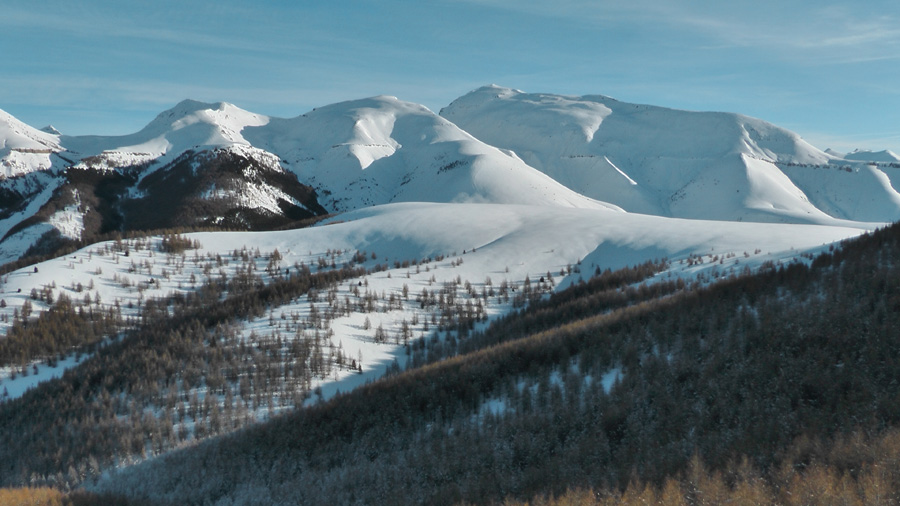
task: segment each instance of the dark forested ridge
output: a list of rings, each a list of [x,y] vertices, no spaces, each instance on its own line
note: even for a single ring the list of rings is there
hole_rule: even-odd
[[[490,332],[516,333],[516,318],[535,318],[527,310],[484,333],[460,338],[492,344],[486,348],[457,346],[469,352],[395,375],[318,405],[281,416],[266,423],[123,470],[101,484],[101,489],[172,503],[212,503],[224,499],[248,503],[484,503],[564,494],[568,490],[593,490],[592,498],[628,490],[660,495],[674,483],[686,491],[680,498],[697,499],[697,490],[684,488],[694,480],[718,476],[720,485],[733,493],[744,483],[735,470],[757,477],[770,500],[791,483],[843,483],[861,498],[874,488],[861,481],[875,475],[861,472],[897,453],[877,453],[872,447],[892,439],[900,417],[897,389],[900,377],[900,227],[893,226],[847,243],[807,264],[796,263],[704,286],[637,289],[632,303],[616,307],[588,303],[589,310],[556,312],[542,304],[541,331],[512,340]],[[896,468],[878,475],[880,491],[900,490]],[[578,307],[572,294],[558,296],[559,307]],[[842,454],[828,453],[839,442],[856,450]],[[600,297],[601,291],[585,290],[585,297]]]

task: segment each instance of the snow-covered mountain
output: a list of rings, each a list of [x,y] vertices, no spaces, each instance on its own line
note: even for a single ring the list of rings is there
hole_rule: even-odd
[[[315,192],[283,167],[277,156],[251,146],[239,133],[246,127],[264,125],[270,119],[225,103],[208,104],[187,100],[162,113],[137,133],[121,136],[64,136],[37,131],[9,117],[1,138],[20,159],[25,148],[29,156],[42,156],[41,160],[0,181],[3,208],[0,219],[0,262],[12,261],[28,252],[39,253],[51,251],[65,240],[79,240],[112,231],[140,230],[190,226],[217,226],[242,229],[267,229],[284,225],[292,221],[326,213],[315,198]]]
[[[244,136],[256,146],[279,155],[301,180],[316,187],[324,206],[333,211],[343,211],[374,205],[406,201],[447,202],[479,202],[586,207],[612,207],[586,198],[574,190],[566,188],[523,162],[516,155],[483,143],[423,106],[399,100],[394,97],[381,96],[326,106],[292,119],[272,120],[264,126],[245,129]]]
[[[604,209],[690,219],[847,225],[847,221],[879,223],[900,220],[900,202],[891,152],[841,154],[820,151],[790,131],[740,114],[692,112],[623,103],[602,95],[579,97],[529,93],[488,85],[455,100],[438,115],[420,105],[385,96],[332,104],[288,120],[256,114],[227,103],[204,103],[187,100],[162,113],[137,133],[120,136],[68,136],[27,126],[5,113],[0,114],[0,150],[4,170],[0,184],[0,263],[13,260],[28,252],[48,252],[67,240],[82,240],[107,232],[187,226],[207,226],[257,230],[276,228],[301,218],[398,202],[468,202]]]
[[[58,134],[49,133],[29,126],[4,111],[0,109],[0,178],[6,178],[23,175],[36,171],[49,169],[53,163],[52,154],[61,150]]]
[[[51,198],[54,190],[59,186],[60,178],[55,170],[70,162],[59,154],[63,151],[58,133],[40,130],[27,125],[4,111],[0,110],[0,239],[0,264],[17,259],[43,234],[56,228],[47,222],[33,223],[36,228],[25,225]],[[28,233],[20,233],[16,239],[7,241],[10,234],[16,234],[15,227],[33,229]]]
[[[177,226],[220,226],[243,229],[267,229],[315,215],[401,201],[480,202],[619,209],[579,194],[524,163],[514,154],[486,145],[426,108],[391,97],[378,97],[330,105],[293,119],[278,119],[252,113],[226,103],[210,104],[187,100],[160,114],[138,133],[121,136],[56,136],[10,121],[21,134],[7,136],[18,146],[50,146],[61,154],[44,164],[28,168],[59,174],[54,180],[28,184],[29,192],[16,191],[17,178],[6,178],[0,186],[9,193],[6,222],[0,222],[0,261],[14,260],[27,252],[51,251],[63,239],[77,240],[110,231],[156,229]]]
[[[581,207],[613,207],[595,202],[561,185],[524,163],[514,155],[485,144],[422,106],[383,96],[329,105],[291,119],[271,118],[251,113],[227,103],[209,104],[187,100],[164,112],[138,133],[119,137],[64,137],[60,140],[69,153],[82,160],[74,168],[110,169],[144,165],[140,179],[187,153],[214,149],[234,151],[253,157],[273,170],[287,169],[297,175],[298,180],[315,187],[328,211],[344,211],[372,205],[401,201],[473,201],[561,205]]]
[[[461,97],[442,110],[440,114],[487,143],[514,151],[526,162],[569,187],[593,198],[615,204],[628,211],[682,218],[809,223],[830,223],[834,218],[867,221],[892,221],[900,219],[900,197],[891,181],[898,176],[881,169],[850,163],[813,147],[796,134],[766,122],[738,114],[688,111],[625,103],[605,96],[572,97],[548,94],[535,94],[489,85]]]
[[[6,155],[34,154],[33,160],[0,179],[0,264],[34,253],[57,253],[56,258],[3,270],[0,279],[0,341],[16,342],[18,328],[31,328],[34,317],[71,302],[70,310],[119,321],[120,330],[141,321],[148,328],[167,323],[189,298],[203,316],[219,305],[223,319],[197,323],[217,327],[209,346],[265,351],[268,370],[306,370],[297,382],[252,380],[256,392],[278,383],[265,402],[240,389],[260,362],[228,353],[241,368],[224,375],[218,384],[246,396],[240,427],[348,390],[416,360],[415,344],[447,342],[538,299],[604,271],[645,263],[655,266],[644,282],[684,286],[812,259],[813,255],[900,217],[900,197],[894,189],[891,163],[860,161],[817,150],[792,133],[759,120],[727,113],[696,113],[621,103],[609,98],[527,94],[506,88],[486,87],[459,98],[438,115],[422,106],[385,96],[332,104],[288,120],[258,115],[224,103],[181,102],[135,133],[123,136],[70,136],[36,130],[7,117],[0,133]],[[0,362],[0,401],[31,402],[27,389],[70,368],[94,367],[118,346],[135,350],[127,337],[101,352],[51,338],[91,336],[90,344],[113,341],[107,332],[50,332],[51,358],[39,348]],[[221,368],[197,359],[197,372],[175,365],[166,373],[167,397],[147,395],[134,411],[171,420],[163,409],[169,399],[202,399],[212,414],[229,406],[231,394],[212,387]],[[154,230],[177,226],[219,228],[175,237],[141,234],[133,238],[97,241],[105,232]],[[196,411],[168,424],[182,443],[210,436]],[[174,440],[145,452],[132,445],[114,459],[159,455],[181,443]],[[294,228],[299,219],[328,215],[313,227]]]
[[[890,150],[875,151],[867,150],[854,150],[854,151],[843,156],[843,159],[850,160],[870,162],[893,163],[900,162],[900,156]]]
[[[136,165],[152,161],[157,166],[161,166],[189,150],[197,151],[211,149],[251,145],[240,134],[245,127],[263,125],[270,121],[268,117],[249,112],[227,103],[206,103],[190,100],[184,100],[172,108],[161,113],[145,127],[137,133],[121,136],[62,136],[59,140],[72,157],[82,160],[83,164],[90,167],[104,166],[111,168]]]

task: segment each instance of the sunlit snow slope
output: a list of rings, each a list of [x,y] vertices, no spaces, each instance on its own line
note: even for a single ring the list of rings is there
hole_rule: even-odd
[[[239,133],[246,127],[263,125],[270,121],[268,117],[249,112],[228,103],[204,103],[191,100],[184,100],[172,108],[161,113],[145,127],[137,133],[121,136],[61,136],[61,142],[74,158],[98,157],[106,159],[108,167],[127,166],[150,160],[156,160],[161,164],[191,149],[226,147],[236,145],[250,145]]]
[[[273,119],[265,126],[244,129],[243,134],[254,146],[279,154],[302,181],[317,188],[321,204],[332,211],[342,211],[380,204],[409,201],[442,202],[481,202],[599,208],[615,208],[584,197],[527,165],[514,155],[483,143],[423,106],[384,96],[329,105],[292,119]]]
[[[111,231],[131,231],[183,226],[260,230],[278,228],[312,216],[401,202],[483,203],[605,209],[669,217],[707,220],[798,223],[856,227],[852,222],[883,223],[900,219],[900,168],[893,153],[854,152],[846,155],[818,150],[787,130],[740,114],[693,112],[624,103],[601,95],[580,97],[527,93],[489,85],[458,98],[438,115],[423,106],[386,96],[330,104],[289,120],[251,113],[231,104],[184,101],[163,112],[139,132],[122,136],[64,136],[52,129],[36,130],[0,112],[0,245],[0,262],[12,261],[26,254],[48,252],[66,240],[89,240]]]
[[[409,328],[415,338],[429,333],[427,323],[433,310],[416,301],[419,292],[449,289],[464,301],[483,303],[488,318],[508,313],[512,302],[492,296],[479,301],[486,290],[521,289],[528,280],[543,291],[557,290],[601,270],[620,268],[666,257],[670,268],[658,278],[712,279],[754,269],[767,262],[775,264],[797,260],[802,253],[824,249],[829,243],[861,234],[865,228],[787,224],[745,223],[675,219],[597,209],[495,204],[397,203],[349,212],[314,228],[274,232],[217,232],[189,234],[200,247],[172,255],[158,251],[159,239],[100,243],[56,259],[15,271],[0,278],[0,333],[5,333],[27,300],[35,315],[49,307],[40,299],[33,299],[32,291],[51,291],[55,301],[62,295],[99,306],[119,308],[124,317],[136,317],[147,299],[194,291],[207,279],[233,276],[244,267],[235,251],[247,252],[267,281],[272,274],[303,264],[320,270],[333,260],[339,266],[361,252],[366,267],[382,264],[387,268],[359,278],[348,279],[335,288],[335,299],[357,305],[361,290],[398,301],[393,309],[337,315],[329,324],[334,340],[351,357],[362,357],[366,373],[361,375],[345,371],[336,378],[319,379],[326,396],[381,375],[392,359],[405,360],[402,345],[390,340],[378,344],[374,338],[375,328],[381,326],[391,336],[397,335],[405,323],[420,321]],[[295,315],[306,320],[313,305],[324,315],[331,303],[324,297],[314,300],[305,295],[284,306],[268,308],[266,316],[236,323],[248,340],[265,338],[280,328],[271,324],[269,315]],[[17,395],[36,382],[34,375],[10,379],[12,368],[0,369],[0,388]],[[58,373],[39,364],[41,379]],[[274,250],[280,253],[274,269],[268,268]]]
[[[843,156],[844,159],[849,160],[872,162],[895,163],[900,162],[900,156],[890,150],[875,151],[865,150],[856,150]]]
[[[58,135],[36,129],[23,123],[4,111],[0,110],[0,178],[7,178],[22,175],[35,171],[49,169],[52,165],[52,154],[61,150]]]
[[[489,85],[463,96],[441,111],[442,115],[485,142],[517,153],[523,160],[571,188],[577,188],[587,196],[621,206],[628,211],[682,218],[830,224],[834,218],[865,221],[894,221],[900,218],[900,197],[890,180],[895,180],[894,169],[841,160],[808,144],[794,133],[760,120],[732,113],[692,112],[624,103],[605,96],[574,97],[548,94],[533,94]]]

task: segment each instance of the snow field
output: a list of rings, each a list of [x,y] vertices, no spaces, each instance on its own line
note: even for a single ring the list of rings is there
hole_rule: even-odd
[[[792,132],[766,122],[738,114],[711,112],[696,112],[625,103],[605,96],[578,97],[524,92],[488,85],[459,98],[442,110],[440,114],[488,144],[516,152],[525,162],[586,196],[622,207],[626,211],[693,219],[833,224],[835,219],[881,222],[900,220],[900,195],[895,186],[870,183],[865,175],[833,179],[814,169],[836,169],[845,166],[859,173],[866,168],[889,174],[896,171],[896,154],[863,152],[846,155],[817,149]]]
[[[582,196],[524,163],[520,158],[479,141],[455,125],[420,105],[401,101],[393,97],[381,96],[329,105],[292,119],[274,119],[263,126],[247,128],[241,133],[255,146],[281,156],[286,167],[296,173],[300,181],[315,187],[324,206],[338,212],[394,202],[426,201],[431,202],[475,202],[617,208]]]
[[[472,307],[481,321],[507,313],[527,277],[534,287],[542,276],[550,275],[540,291],[558,290],[591,276],[597,269],[616,269],[667,257],[671,266],[659,279],[676,276],[691,280],[711,280],[771,263],[787,262],[839,240],[863,233],[868,226],[844,227],[679,220],[601,210],[482,204],[438,204],[410,203],[376,207],[348,213],[314,228],[275,232],[196,233],[185,236],[200,246],[177,254],[161,253],[159,237],[103,243],[3,276],[0,295],[7,307],[0,309],[0,328],[4,333],[27,300],[36,314],[50,306],[44,301],[31,299],[31,291],[52,293],[54,301],[63,293],[75,301],[119,308],[124,318],[137,318],[145,301],[195,289],[209,278],[229,279],[249,266],[265,280],[305,265],[314,271],[341,266],[359,255],[371,273],[363,278],[350,279],[327,291],[303,296],[284,306],[270,308],[263,317],[240,323],[238,332],[246,342],[313,337],[318,332],[331,361],[341,352],[346,361],[362,361],[362,375],[343,364],[309,385],[325,398],[380,376],[394,360],[405,366],[404,342],[430,335],[441,323],[439,305],[421,305],[422,291]],[[509,291],[509,300],[497,295],[504,283]],[[385,332],[383,342],[374,338],[379,326]],[[9,379],[9,369],[0,375],[0,387]],[[484,298],[492,288],[496,294]]]
[[[0,110],[0,179],[12,177],[50,168],[53,162],[52,153],[62,150],[59,144],[59,136],[28,126],[4,111]]]
[[[76,357],[74,353],[52,365],[41,362],[33,363],[24,368],[27,374],[22,374],[22,370],[17,367],[0,367],[0,402],[20,397],[28,390],[35,387],[40,383],[61,377],[67,369],[75,367],[83,360],[83,356]]]
[[[0,112],[0,154],[10,173],[89,166],[97,169],[140,168],[139,181],[189,151],[228,149],[277,171],[290,171],[317,190],[322,206],[337,212],[399,202],[486,203],[605,209],[693,219],[801,223],[856,227],[845,220],[881,223],[900,219],[897,158],[893,153],[858,152],[845,155],[817,150],[794,133],[766,122],[737,114],[694,112],[625,103],[603,96],[574,97],[548,94],[531,94],[491,85],[462,96],[436,115],[422,105],[382,96],[331,104],[291,119],[271,118],[246,111],[230,104],[185,101],[164,112],[137,133],[121,136],[63,136],[34,129]],[[0,222],[0,262],[16,259],[53,226],[69,237],[78,233],[77,209],[62,211],[48,222],[6,237],[8,230],[36,213],[60,182],[48,177],[44,193],[31,197],[33,206]],[[240,205],[281,213],[278,200],[286,195],[266,184],[251,183],[242,188],[212,188],[207,197],[237,197]],[[7,181],[38,180],[39,173]]]

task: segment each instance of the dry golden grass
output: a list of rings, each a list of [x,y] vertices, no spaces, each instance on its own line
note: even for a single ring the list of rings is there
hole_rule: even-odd
[[[7,506],[63,506],[64,494],[58,490],[46,487],[39,488],[6,488],[0,489],[0,505]]]
[[[687,469],[679,478],[669,477],[660,488],[634,480],[622,491],[573,489],[558,497],[538,497],[525,502],[510,500],[503,502],[504,506],[636,506],[738,505],[745,506],[768,505],[824,505],[863,506],[900,505],[900,430],[891,430],[875,438],[867,438],[858,434],[832,441],[827,445],[801,437],[788,453],[782,467],[763,478],[745,459],[722,472],[709,470],[695,457]]]

